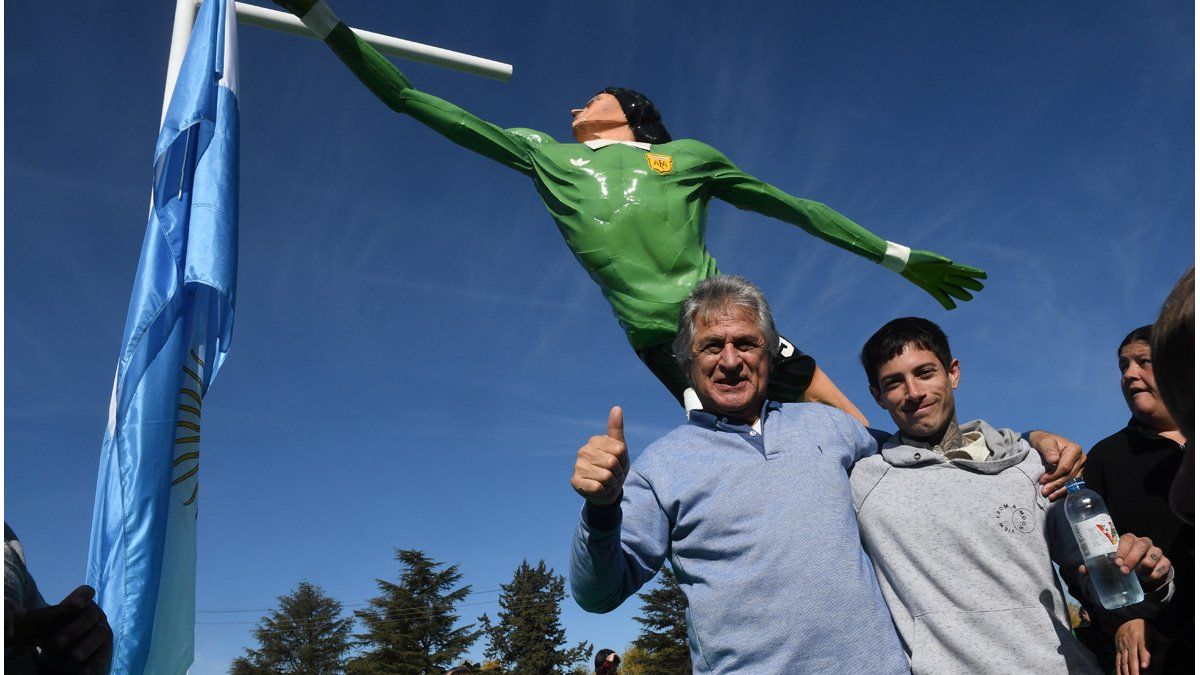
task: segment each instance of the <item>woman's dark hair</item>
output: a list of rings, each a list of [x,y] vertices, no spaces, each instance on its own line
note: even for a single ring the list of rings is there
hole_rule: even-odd
[[[637,142],[656,144],[663,144],[671,141],[671,136],[664,126],[658,109],[649,99],[639,92],[630,89],[615,87],[608,87],[599,92],[613,95],[618,101],[633,132]]]
[[[1149,347],[1152,343],[1152,337],[1153,325],[1146,325],[1135,329],[1126,335],[1118,347],[1118,354],[1126,346],[1135,342],[1145,342]]]
[[[594,665],[596,673],[615,673],[620,662],[620,658],[612,649],[602,649],[596,653],[594,660]],[[612,661],[607,660],[612,656]]]

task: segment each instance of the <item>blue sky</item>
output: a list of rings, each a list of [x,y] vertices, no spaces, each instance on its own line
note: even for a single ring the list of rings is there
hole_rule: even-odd
[[[707,240],[723,271],[749,276],[768,294],[781,332],[811,354],[878,427],[887,421],[866,392],[856,350],[879,325],[896,316],[923,315],[943,325],[962,364],[959,415],[1017,428],[1048,427],[1089,446],[1125,423],[1114,349],[1127,330],[1151,321],[1173,282],[1194,261],[1193,8],[1189,2],[634,3],[374,3],[344,0],[332,6],[351,25],[510,62],[516,75],[506,84],[415,64],[401,66],[416,84],[500,125],[532,127],[569,141],[568,111],[608,84],[641,89],[657,103],[673,136],[706,140],[748,171],[798,196],[823,201],[885,238],[938,252],[989,271],[979,298],[950,313],[900,277],[778,222],[714,202]],[[496,590],[524,557],[567,569],[568,542],[581,502],[567,484],[575,452],[589,435],[603,432],[609,405],[622,404],[634,453],[683,419],[673,401],[635,358],[600,294],[569,253],[527,178],[457,147],[376,101],[322,44],[243,25],[240,30],[242,150],[241,260],[233,349],[205,403],[195,673],[222,673],[247,644],[261,612],[306,578],[351,607],[375,593],[374,579],[394,577],[393,547],[422,549],[437,560],[457,563],[475,593],[460,610],[465,618],[496,612]],[[174,3],[52,3],[11,0],[5,4],[5,518],[19,533],[44,592],[52,602],[83,581],[98,455],[116,358],[145,219]],[[564,602],[567,639],[622,650],[637,634],[635,598],[608,616],[591,616]]]

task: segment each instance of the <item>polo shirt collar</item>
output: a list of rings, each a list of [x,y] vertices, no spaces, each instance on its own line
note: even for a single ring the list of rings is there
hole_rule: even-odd
[[[594,151],[611,145],[618,144],[626,145],[646,151],[651,150],[651,144],[641,142],[625,141],[621,141],[609,139],[596,139],[583,142],[588,147]]]
[[[739,420],[717,415],[700,409],[688,410],[688,420],[690,424],[713,430],[732,431],[736,432],[748,430],[752,427]],[[781,403],[769,400],[764,401],[759,415],[760,430],[765,427],[766,419],[769,413],[780,409]]]

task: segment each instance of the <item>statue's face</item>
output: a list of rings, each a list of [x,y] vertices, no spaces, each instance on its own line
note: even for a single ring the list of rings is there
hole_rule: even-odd
[[[618,100],[612,94],[600,93],[591,99],[583,108],[570,110],[573,117],[572,130],[577,142],[604,139],[622,141],[634,141],[635,138]]]

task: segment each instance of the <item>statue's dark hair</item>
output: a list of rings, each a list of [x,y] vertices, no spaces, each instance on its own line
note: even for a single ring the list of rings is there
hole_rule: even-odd
[[[608,87],[599,92],[612,95],[617,99],[633,132],[637,142],[656,144],[662,144],[672,141],[671,137],[664,125],[657,107],[644,95],[634,90],[616,87]]]

